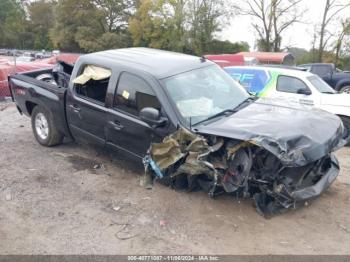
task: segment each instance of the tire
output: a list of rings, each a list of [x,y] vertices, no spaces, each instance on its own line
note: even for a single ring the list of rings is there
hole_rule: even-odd
[[[57,85],[57,84],[52,75],[47,73],[43,73],[45,74],[41,74],[36,77],[36,79],[42,81],[52,84]]]
[[[343,86],[340,90],[340,93],[345,93],[350,94],[350,85],[345,85],[347,86]]]
[[[41,106],[35,106],[32,112],[31,117],[31,121],[33,133],[36,139],[41,145],[49,147],[61,144],[64,138],[63,134],[59,132],[53,119],[52,113],[48,110]]]

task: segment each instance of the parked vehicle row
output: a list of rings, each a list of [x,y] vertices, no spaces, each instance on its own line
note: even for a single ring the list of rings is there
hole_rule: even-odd
[[[32,61],[38,59],[50,58],[50,57],[61,54],[59,50],[47,51],[43,50],[39,51],[27,50],[7,49],[0,49],[0,55],[9,56],[14,56],[20,58],[21,56],[21,58],[25,57],[27,60],[24,62],[28,62],[29,57],[30,57],[33,59],[29,61]]]
[[[241,83],[248,91],[259,97],[267,97],[291,103],[298,103],[308,107],[315,107],[329,112],[338,115],[342,120],[347,132],[350,132],[350,96],[345,93],[338,93],[318,76],[311,73],[298,70],[289,69],[274,67],[228,67],[224,68],[226,72],[230,74],[235,79]]]
[[[339,172],[339,165],[332,151],[343,146],[348,140],[341,121],[337,116],[320,110],[306,108],[296,105],[287,105],[270,100],[253,97],[218,66],[207,59],[176,53],[144,48],[132,48],[106,51],[84,55],[79,58],[73,67],[62,66],[52,70],[42,70],[14,75],[9,77],[12,96],[19,112],[31,117],[34,136],[41,145],[52,146],[62,143],[64,137],[105,146],[144,162],[147,175],[172,185],[182,185],[192,189],[199,187],[205,190],[211,197],[224,192],[237,196],[253,198],[258,211],[264,214],[274,214],[320,195],[335,179]],[[37,79],[44,74],[51,74],[54,82]]]
[[[350,93],[350,72],[340,70],[340,69],[336,68],[334,64],[320,63],[315,63],[311,64],[304,64],[299,66],[307,69],[307,71],[308,71],[319,76],[328,84],[337,91],[341,92]]]

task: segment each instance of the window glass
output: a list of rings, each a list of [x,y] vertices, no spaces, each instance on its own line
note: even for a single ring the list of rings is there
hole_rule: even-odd
[[[249,97],[249,95],[244,88],[237,83],[227,73],[217,66],[210,66],[183,73],[177,75],[163,80],[164,85],[169,97],[176,106],[182,117],[188,122],[190,121],[195,124],[207,118],[225,110],[234,109]]]
[[[329,66],[319,65],[316,66],[316,65],[312,67],[311,72],[320,76],[325,76],[328,72],[329,74]]]
[[[280,75],[278,78],[277,85],[277,90],[279,91],[293,93],[298,93],[298,90],[304,89],[309,90],[309,89],[303,81],[294,77]]]
[[[105,100],[108,86],[110,77],[109,77],[99,80],[95,80],[91,79],[82,84],[75,83],[74,87],[75,91],[78,95],[97,101],[95,102],[105,103]],[[85,69],[88,65],[87,65],[79,76],[83,76]]]
[[[317,75],[313,75],[306,78],[311,82],[312,85],[318,89],[321,93],[325,93],[332,94],[336,93],[330,86],[319,77]]]
[[[138,116],[141,110],[146,107],[152,107],[160,110],[161,108],[160,104],[155,94],[150,86],[142,79],[136,76],[129,73],[122,73],[119,80],[118,86],[116,92],[114,105],[117,108],[134,115]]]

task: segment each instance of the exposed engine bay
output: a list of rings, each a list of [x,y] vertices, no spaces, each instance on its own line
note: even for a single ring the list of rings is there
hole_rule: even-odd
[[[192,190],[201,189],[207,192],[211,198],[224,193],[228,193],[236,197],[252,198],[259,213],[265,216],[269,216],[280,213],[285,210],[293,208],[307,200],[319,196],[334,181],[339,172],[338,162],[331,152],[320,159],[302,166],[286,165],[276,156],[253,141],[244,141],[210,136],[206,137],[191,132],[181,127],[178,131],[165,138],[162,143],[153,143],[144,161],[145,169],[145,178],[149,181],[155,179],[174,188]]]

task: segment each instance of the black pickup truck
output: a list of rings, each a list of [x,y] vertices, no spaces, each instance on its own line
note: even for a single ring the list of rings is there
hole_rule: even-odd
[[[207,190],[213,196],[222,192],[254,198],[258,210],[264,214],[271,214],[321,194],[335,179],[339,172],[339,165],[332,152],[341,147],[347,142],[341,120],[336,116],[316,109],[297,108],[271,100],[253,98],[218,66],[204,58],[146,48],[130,48],[93,53],[81,56],[73,67],[62,65],[53,70],[44,70],[18,74],[9,77],[12,97],[20,113],[31,117],[33,133],[38,142],[46,147],[61,144],[64,137],[76,140],[99,144],[144,161],[145,167],[155,177],[175,185],[176,180],[186,178],[188,187],[195,185]]]
[[[334,64],[324,63],[313,63],[311,64],[307,64],[299,65],[299,67],[306,68],[306,70],[321,77],[324,81],[328,83],[331,87],[337,91],[346,93],[350,93],[350,72],[344,71],[341,70],[336,68]]]

